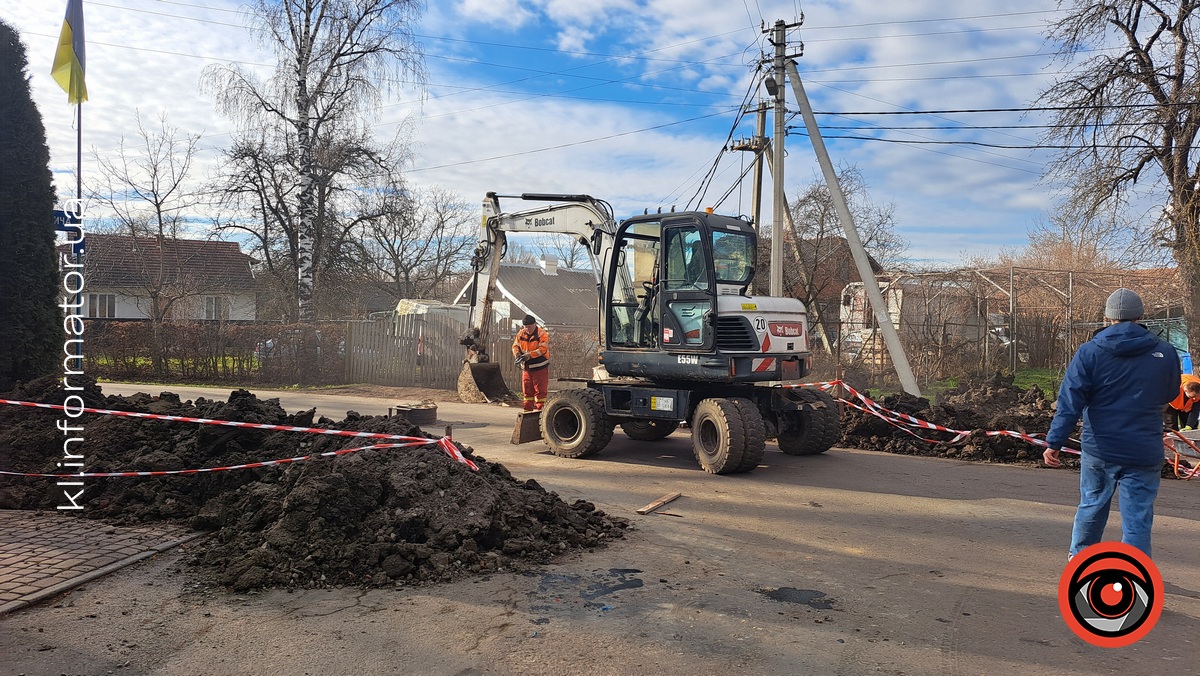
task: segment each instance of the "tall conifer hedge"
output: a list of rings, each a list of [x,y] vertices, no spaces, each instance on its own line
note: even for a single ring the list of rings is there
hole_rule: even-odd
[[[64,336],[58,296],[61,282],[56,259],[53,213],[56,198],[49,163],[50,157],[42,118],[33,101],[27,73],[26,50],[14,28],[0,20],[0,392],[8,390],[18,381],[25,381],[59,370]]]

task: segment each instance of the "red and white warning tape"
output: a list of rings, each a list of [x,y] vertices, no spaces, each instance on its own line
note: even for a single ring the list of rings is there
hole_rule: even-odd
[[[378,439],[406,442],[398,444],[380,444],[358,447],[331,452],[226,467],[152,472],[75,473],[66,475],[50,474],[31,474],[0,471],[4,475],[56,477],[155,476],[174,474],[189,474],[268,466],[295,462],[317,457],[337,455],[369,449],[398,448],[435,444],[450,457],[474,470],[478,470],[478,465],[464,456],[449,437],[434,439],[390,434],[319,428],[277,425],[158,414],[83,407],[71,407],[72,414],[89,413],[124,417],[236,427],[268,431],[279,431]],[[0,404],[57,410],[67,410],[63,405],[0,399]]]
[[[0,471],[4,475],[56,477],[157,476],[173,474],[190,474],[259,467],[296,462],[314,457],[338,455],[368,449],[397,448],[435,443],[452,458],[476,470],[477,466],[463,455],[449,438],[444,437],[436,440],[379,433],[243,422],[82,407],[70,409],[79,412],[158,420],[238,427],[260,430],[294,432],[404,441],[409,443],[397,444],[378,444],[313,455],[218,468],[148,472],[123,472],[61,475],[51,474],[29,474]],[[810,387],[828,390],[839,385],[863,404],[839,398],[845,404],[880,418],[908,434],[928,443],[954,443],[968,436],[972,431],[953,429],[884,407],[840,380],[793,385],[793,387]],[[1044,448],[1049,444],[1033,435],[1012,430],[983,431],[986,436],[1010,436]],[[60,405],[0,399],[0,404],[60,410],[65,410],[66,406]],[[954,435],[952,439],[942,442],[921,436],[909,428],[943,432]],[[1064,452],[1079,454],[1078,450],[1063,447]]]
[[[971,430],[956,430],[883,407],[879,404],[842,381],[838,380],[801,384],[794,387],[812,387],[822,389],[830,389],[836,386],[840,386],[851,395],[861,401],[862,406],[847,399],[838,400],[854,408],[876,416],[903,431],[928,443],[956,443],[970,434]],[[988,436],[1008,436],[1045,448],[1049,447],[1046,442],[1034,435],[1012,430],[987,430],[983,433]],[[943,442],[923,437],[909,428],[940,431],[955,435],[952,439]],[[1063,447],[1061,451],[1078,455],[1078,450]]]
[[[1177,430],[1173,430],[1168,434],[1164,434],[1164,449],[1173,455],[1172,463],[1175,475],[1179,478],[1189,480],[1200,475],[1200,462],[1189,470],[1182,461],[1183,456],[1195,458],[1200,458],[1200,447],[1193,440],[1188,438]],[[1176,444],[1176,439],[1183,441],[1186,447],[1182,449]],[[1184,465],[1181,471],[1180,465]]]

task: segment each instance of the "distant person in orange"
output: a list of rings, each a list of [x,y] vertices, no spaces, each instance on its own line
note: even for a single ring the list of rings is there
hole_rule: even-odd
[[[515,336],[512,348],[515,361],[523,370],[522,377],[523,411],[540,411],[544,407],[548,392],[549,338],[548,333],[537,324],[537,320],[532,315],[526,314],[523,320],[523,327]]]
[[[1200,406],[1196,406],[1196,402],[1200,401],[1200,377],[1184,373],[1181,377],[1181,384],[1180,391],[1177,397],[1169,403],[1164,412],[1164,425],[1168,428],[1174,430],[1192,430],[1200,427],[1197,423],[1200,416]]]

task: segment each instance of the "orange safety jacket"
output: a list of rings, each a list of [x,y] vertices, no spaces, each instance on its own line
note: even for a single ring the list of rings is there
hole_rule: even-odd
[[[1184,373],[1181,377],[1181,386],[1178,396],[1168,406],[1182,412],[1190,412],[1196,400],[1188,398],[1182,387],[1189,382],[1200,382],[1200,377]]]
[[[515,337],[512,347],[514,358],[523,352],[528,353],[529,359],[523,364],[526,370],[540,369],[548,366],[549,352],[549,337],[547,332],[538,325],[534,324],[520,330]]]

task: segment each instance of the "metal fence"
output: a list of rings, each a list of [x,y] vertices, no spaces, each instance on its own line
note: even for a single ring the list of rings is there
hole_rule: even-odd
[[[1118,287],[1131,288],[1141,296],[1147,311],[1142,323],[1184,351],[1187,346],[1182,287],[1174,270],[1122,271],[1113,272],[1035,269],[1012,267],[892,275],[881,280],[889,315],[900,336],[907,357],[918,379],[926,382],[954,376],[986,375],[999,371],[1012,372],[1032,368],[1063,372],[1078,347],[1104,326],[1103,309],[1107,296]],[[845,293],[838,313],[827,311],[820,319],[828,344],[814,339],[814,352],[824,352],[842,368],[860,372],[876,384],[891,380],[894,370],[873,315],[861,294]]]

